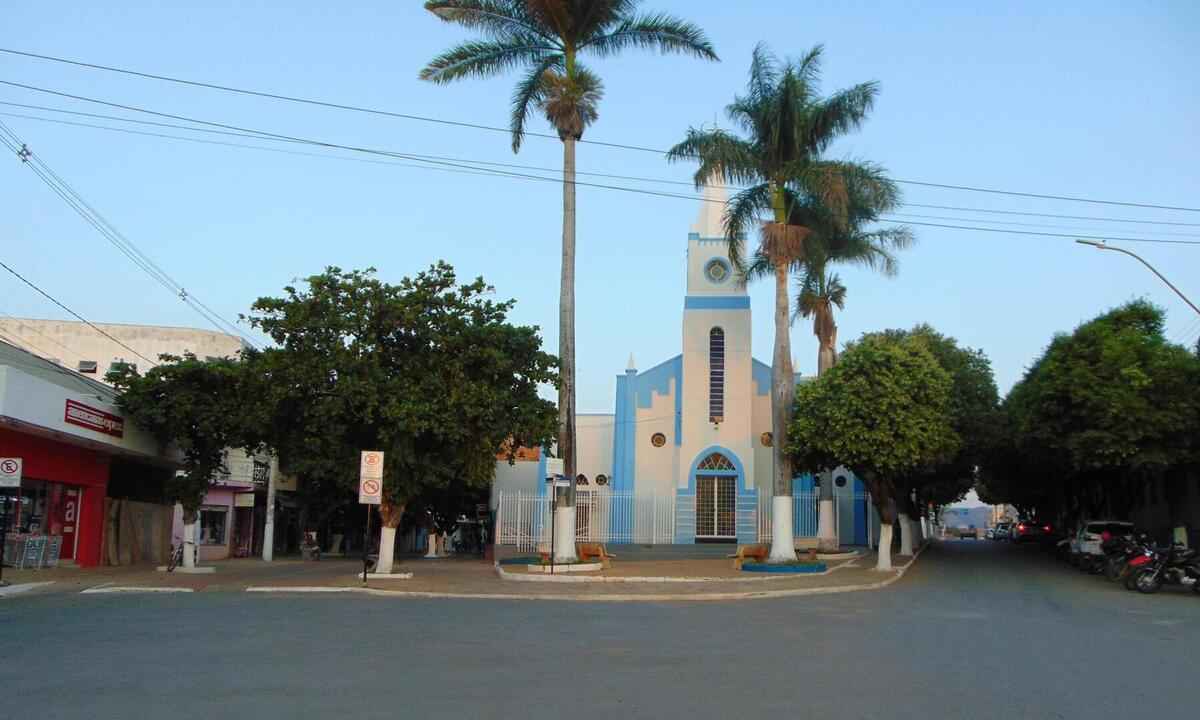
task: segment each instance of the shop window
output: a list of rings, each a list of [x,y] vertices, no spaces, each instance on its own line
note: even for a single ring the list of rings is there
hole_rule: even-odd
[[[82,360],[78,362],[77,369],[79,373],[90,374],[96,374],[98,365],[97,361],[87,360]]]
[[[228,512],[226,508],[204,508],[200,509],[199,545],[226,545],[226,533]]]

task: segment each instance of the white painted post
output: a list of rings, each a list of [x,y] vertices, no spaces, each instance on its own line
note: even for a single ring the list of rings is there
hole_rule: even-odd
[[[907,513],[899,513],[898,520],[901,532],[901,546],[900,555],[911,556],[913,553],[913,525],[911,520]]]
[[[262,560],[269,562],[273,561],[274,516],[275,512],[276,472],[269,467],[268,472],[268,481],[262,552]],[[301,537],[304,538],[305,528],[301,528]]]
[[[183,536],[181,541],[183,546],[182,558],[183,560],[183,567],[190,569],[196,566],[195,560],[196,552],[196,522],[183,524]]]

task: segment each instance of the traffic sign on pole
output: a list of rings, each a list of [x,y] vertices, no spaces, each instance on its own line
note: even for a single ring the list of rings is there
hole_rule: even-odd
[[[383,479],[384,453],[379,451],[362,451],[360,462],[360,475],[359,504],[381,504]]]
[[[9,457],[5,458],[0,458],[0,488],[19,488],[21,483],[22,475],[22,467],[23,463],[22,458],[16,458]]]

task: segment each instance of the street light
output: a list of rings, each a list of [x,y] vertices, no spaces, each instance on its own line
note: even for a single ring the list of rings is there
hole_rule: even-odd
[[[1148,268],[1200,316],[1200,309],[1158,271],[1145,260],[1139,256],[1132,252],[1123,248],[1108,245],[1103,242],[1092,240],[1076,239],[1076,243],[1092,246],[1102,250],[1110,250],[1120,252],[1130,256],[1136,259]]]

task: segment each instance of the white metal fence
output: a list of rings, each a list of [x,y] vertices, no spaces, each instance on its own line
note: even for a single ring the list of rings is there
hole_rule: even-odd
[[[819,513],[819,494],[815,492],[806,492],[793,495],[793,536],[797,538],[816,537],[818,533]],[[772,506],[773,498],[770,494],[760,493],[758,497],[757,512],[757,522],[759,542],[771,542]],[[838,499],[835,495],[834,504],[835,533],[840,514],[838,506]]]
[[[642,495],[601,491],[577,492],[575,534],[577,541],[610,543],[667,544],[674,542],[675,526],[675,500],[674,496]],[[550,496],[531,493],[499,492],[498,496],[496,528],[496,543],[503,546],[512,546],[522,551],[535,551],[539,544],[549,544],[551,528],[550,511]]]

